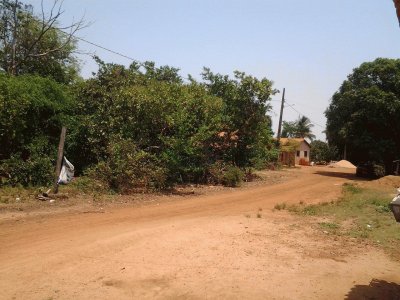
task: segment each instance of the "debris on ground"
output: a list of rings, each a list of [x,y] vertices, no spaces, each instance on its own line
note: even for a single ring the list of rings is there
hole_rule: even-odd
[[[55,201],[55,199],[68,199],[68,196],[65,194],[50,194],[51,190],[52,189],[50,189],[45,192],[40,193],[37,197],[38,200],[45,201],[49,201],[50,203],[54,203]]]

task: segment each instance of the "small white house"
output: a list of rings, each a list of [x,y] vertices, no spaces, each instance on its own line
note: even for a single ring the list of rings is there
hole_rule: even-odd
[[[303,138],[281,138],[280,141],[281,147],[280,160],[283,164],[290,165],[294,164],[299,165],[310,165],[310,144]]]

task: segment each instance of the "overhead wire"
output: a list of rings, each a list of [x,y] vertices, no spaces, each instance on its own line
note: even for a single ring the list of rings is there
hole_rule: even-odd
[[[83,38],[77,36],[73,36],[77,39],[84,42],[96,47],[114,54],[140,64],[140,65],[144,65],[135,59],[131,57],[116,51],[110,49],[93,42],[87,40]],[[289,107],[300,115],[305,115],[298,110],[294,108],[294,104],[291,104],[286,101],[285,102],[288,107]],[[311,122],[316,125],[322,128],[326,128],[323,126],[316,122],[310,119]],[[276,102],[281,102],[281,100],[277,100],[271,99],[271,101]],[[275,111],[271,111],[276,115],[278,114]],[[64,33],[66,33],[60,29],[58,29]],[[187,79],[189,78],[185,78],[183,79]]]
[[[285,102],[287,105],[289,107],[299,114],[300,115],[301,115],[305,116],[306,115],[302,113],[293,107],[294,105],[295,104],[291,104],[285,101]],[[309,118],[310,120],[313,124],[318,126],[322,128],[324,128],[326,127],[321,125]]]

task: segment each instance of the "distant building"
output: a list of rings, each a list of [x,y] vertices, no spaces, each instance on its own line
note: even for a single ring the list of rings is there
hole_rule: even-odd
[[[310,165],[310,144],[303,138],[280,138],[280,161],[282,164],[290,166],[295,165]]]

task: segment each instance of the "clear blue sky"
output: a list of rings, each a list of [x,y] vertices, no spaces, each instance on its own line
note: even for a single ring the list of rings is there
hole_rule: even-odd
[[[190,74],[198,78],[203,66],[209,67],[215,72],[230,74],[236,69],[258,77],[266,77],[275,82],[274,87],[280,90],[286,86],[286,99],[297,110],[319,125],[325,126],[326,120],[323,114],[332,96],[349,73],[362,62],[373,60],[378,57],[400,58],[400,31],[392,0],[338,0],[332,1],[310,0],[229,0],[124,0],[107,1],[103,0],[63,0],[65,13],[61,19],[64,25],[85,14],[85,19],[93,23],[90,27],[80,32],[79,36],[93,42],[122,53],[141,61],[150,60],[159,65],[169,65],[180,68],[182,77]],[[106,61],[129,65],[130,61],[81,42],[79,48],[96,54]],[[83,64],[82,75],[87,78],[97,67],[89,56],[80,56]],[[277,131],[279,107],[279,101],[273,101],[273,130]],[[299,114],[289,107],[285,107],[283,120],[295,120]],[[314,132],[319,139],[325,139],[322,127],[315,125]],[[39,9],[40,0],[27,1]],[[52,0],[45,0],[45,5],[51,4]],[[272,98],[280,101],[279,94]]]

